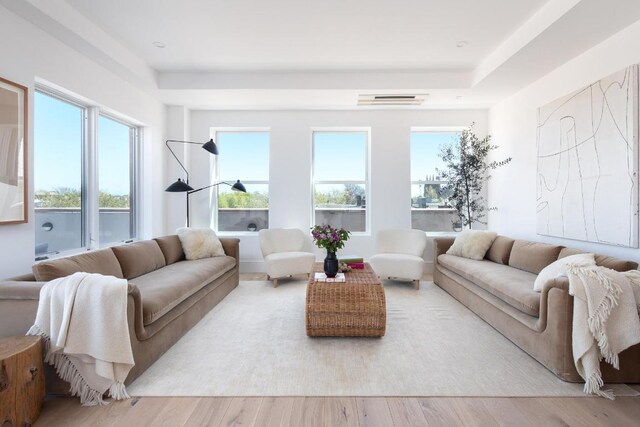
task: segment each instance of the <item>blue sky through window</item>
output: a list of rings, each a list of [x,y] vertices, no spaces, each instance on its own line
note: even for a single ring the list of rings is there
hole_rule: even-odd
[[[366,154],[367,132],[314,132],[314,180],[319,181],[365,181],[366,177]]]
[[[52,191],[59,188],[69,188],[80,191],[82,181],[82,173],[83,109],[79,107],[36,91],[34,111],[34,137],[35,141],[34,160],[35,191]],[[130,165],[129,128],[130,127],[100,115],[98,127],[99,165],[99,190],[115,195],[129,195]]]
[[[454,142],[459,138],[460,132],[411,132],[411,181],[426,180],[427,176],[436,175],[436,168],[443,169],[444,165],[440,157],[440,153],[442,145],[448,145]]]
[[[130,190],[130,127],[100,115],[98,125],[99,173],[99,191],[120,196],[129,194]]]
[[[83,123],[83,109],[36,91],[34,111],[35,118],[34,123],[34,169],[35,191],[50,191],[60,188],[68,188],[80,190],[82,179],[82,145]]]
[[[220,153],[218,158],[219,176],[220,180],[231,182],[239,179],[242,181],[269,181],[269,132],[216,132],[216,142],[219,148]]]

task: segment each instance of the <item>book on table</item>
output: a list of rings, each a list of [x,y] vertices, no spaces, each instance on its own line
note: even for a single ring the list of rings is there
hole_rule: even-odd
[[[364,263],[364,261],[363,257],[355,256],[344,256],[339,258],[339,261],[348,265],[351,264],[360,264]]]
[[[333,278],[327,277],[325,273],[321,272],[316,272],[314,278],[315,281],[317,282],[338,283],[342,283],[346,282],[345,274],[340,272],[334,277]]]

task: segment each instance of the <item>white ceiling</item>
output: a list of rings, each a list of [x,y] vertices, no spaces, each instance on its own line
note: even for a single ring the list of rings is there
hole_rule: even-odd
[[[430,94],[423,106],[403,108],[486,108],[522,88],[640,19],[640,0],[19,0],[0,0],[0,4],[107,68],[168,104],[200,109],[357,109],[358,94],[367,93],[403,94],[420,93]],[[166,47],[157,49],[153,42],[162,42]],[[464,48],[456,46],[461,40],[468,43]]]
[[[547,0],[255,0],[108,0],[65,0],[72,6],[137,54],[152,67],[158,70],[218,70],[222,69],[279,70],[313,70],[473,68],[542,6]],[[163,42],[166,46],[163,50],[154,46],[153,41]],[[461,40],[469,43],[465,48],[455,47]]]

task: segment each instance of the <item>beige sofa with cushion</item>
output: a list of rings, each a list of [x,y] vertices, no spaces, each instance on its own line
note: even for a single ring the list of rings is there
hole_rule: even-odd
[[[434,282],[563,380],[573,382],[583,381],[575,369],[572,353],[572,332],[573,298],[568,292],[569,283],[566,278],[555,279],[545,284],[542,293],[534,292],[533,285],[537,274],[545,267],[560,258],[581,252],[574,249],[498,236],[487,253],[484,260],[478,261],[445,254],[455,238],[435,238]],[[601,364],[604,381],[611,382],[640,383],[640,345],[636,345],[620,354],[620,371],[605,363]],[[596,264],[620,271],[625,271],[638,268],[638,263],[604,256],[596,256]]]
[[[34,265],[33,274],[16,278],[0,283],[0,337],[25,334],[35,319],[40,289],[46,281],[80,272],[99,273],[127,279],[129,283],[128,306],[128,321],[135,365],[124,383],[129,384],[142,373],[218,303],[239,284],[239,240],[230,238],[221,239],[226,256],[186,261],[178,236],[172,235],[91,252],[69,257],[45,261]],[[58,378],[51,369],[47,369],[47,389],[49,393],[68,393],[69,385]]]

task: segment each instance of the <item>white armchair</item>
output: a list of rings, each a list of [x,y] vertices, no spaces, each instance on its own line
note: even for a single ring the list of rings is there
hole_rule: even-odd
[[[298,274],[309,274],[316,259],[314,254],[310,249],[310,241],[308,236],[300,229],[292,229],[276,228],[274,229],[264,229],[259,231],[259,235],[261,250],[265,261],[267,273],[269,280],[273,280],[274,287],[278,287],[278,279]]]
[[[424,272],[424,263],[423,254],[426,247],[427,239],[424,231],[411,229],[401,229],[397,230],[383,230],[379,232],[376,237],[376,250],[377,254],[370,258],[370,264],[378,276],[385,278],[392,278],[412,280],[416,289],[419,289],[420,281]]]

